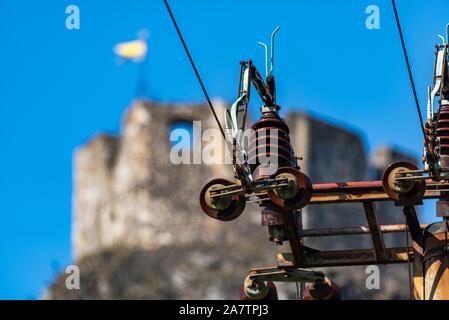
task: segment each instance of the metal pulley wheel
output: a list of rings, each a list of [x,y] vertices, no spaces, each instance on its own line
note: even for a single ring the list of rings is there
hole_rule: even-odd
[[[272,190],[267,191],[268,196],[273,203],[278,206],[287,209],[296,210],[301,208],[308,204],[312,196],[312,184],[309,178],[303,172],[291,167],[283,167],[277,170],[275,177],[276,180],[288,180],[288,186],[276,188]]]
[[[244,194],[231,195],[227,195],[215,197],[211,197],[211,192],[222,187],[233,185],[234,183],[225,179],[217,178],[219,179],[213,179],[204,186],[200,193],[200,205],[202,209],[208,216],[221,221],[230,221],[239,217],[245,209],[246,203],[246,199]]]
[[[400,173],[408,173],[409,171],[418,170],[417,166],[411,163],[402,161],[400,162],[396,162],[390,165],[385,171],[382,178],[382,182],[385,193],[394,201],[402,205],[415,205],[421,203],[423,197],[426,189],[426,184],[424,180],[415,180],[411,177],[405,180],[398,179],[406,176]]]

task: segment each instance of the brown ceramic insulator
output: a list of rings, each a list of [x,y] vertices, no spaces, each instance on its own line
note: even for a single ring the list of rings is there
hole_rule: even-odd
[[[296,161],[292,147],[290,143],[289,132],[288,126],[286,124],[279,116],[276,112],[265,112],[259,120],[253,124],[252,129],[253,131],[249,140],[248,162],[250,165],[252,171],[260,165],[267,163],[267,160],[275,161],[278,167],[296,167]]]
[[[272,281],[268,281],[266,285],[267,285],[268,288],[267,295],[259,300],[264,301],[274,300],[278,300],[278,296],[277,289],[275,285]],[[243,282],[240,287],[239,296],[240,300],[244,300],[248,301],[249,300],[254,300],[245,293],[244,284]]]
[[[440,141],[440,146],[441,166],[444,168],[449,168],[449,101],[443,100],[441,103],[439,110],[437,114],[436,127],[436,136]]]

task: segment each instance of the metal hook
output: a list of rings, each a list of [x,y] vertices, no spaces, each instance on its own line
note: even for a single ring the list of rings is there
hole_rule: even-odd
[[[281,27],[277,26],[271,35],[271,39],[270,58],[270,66],[269,68],[268,62],[269,58],[268,57],[268,47],[265,43],[261,42],[259,42],[257,43],[265,48],[265,58],[266,76],[267,76],[273,72],[274,68],[274,40],[276,33],[281,29],[279,28]]]
[[[446,43],[449,43],[449,22],[446,27]]]
[[[442,40],[442,44],[445,45],[446,43],[446,39],[440,34],[438,34],[438,37]]]
[[[280,25],[279,27],[278,25],[272,33],[271,38],[271,59],[270,74],[273,72],[274,68],[274,38],[276,34],[280,29]]]
[[[257,43],[265,48],[265,64],[266,76],[268,76],[268,47],[265,43],[261,42],[259,42]]]

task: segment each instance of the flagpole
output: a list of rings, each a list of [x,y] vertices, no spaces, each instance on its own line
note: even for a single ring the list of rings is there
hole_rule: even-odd
[[[139,98],[146,98],[148,86],[147,85],[148,78],[147,80],[148,74],[148,61],[147,55],[145,55],[144,60],[139,63],[138,66],[138,75],[136,91],[136,97]]]
[[[149,33],[147,29],[143,29],[138,32],[138,40],[131,41],[119,43],[114,47],[114,51],[118,56],[123,58],[127,61],[131,61],[138,64],[137,69],[137,77],[135,93],[135,98],[147,98],[148,90],[148,43]]]

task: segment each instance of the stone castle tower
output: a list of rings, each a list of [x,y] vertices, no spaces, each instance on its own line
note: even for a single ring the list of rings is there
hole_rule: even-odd
[[[251,268],[275,265],[275,247],[268,241],[267,230],[260,225],[260,212],[257,206],[248,205],[241,217],[235,221],[225,223],[214,221],[203,214],[199,208],[198,195],[203,185],[213,177],[232,178],[231,165],[218,164],[210,165],[203,164],[175,165],[170,161],[170,131],[174,123],[201,121],[202,130],[216,127],[207,105],[173,105],[137,100],[126,112],[120,134],[116,136],[100,134],[76,150],[74,157],[73,226],[72,231],[74,257],[81,269],[81,291],[69,292],[63,288],[62,274],[49,289],[49,298],[94,298],[237,298],[239,284]],[[374,159],[369,160],[360,134],[301,113],[289,113],[285,117],[290,129],[293,146],[297,155],[303,157],[300,166],[314,183],[362,180],[376,177],[390,162],[410,157],[387,148],[376,151]],[[343,290],[345,298],[379,298],[406,297],[406,266],[395,266],[381,278],[382,288],[374,292],[364,288],[364,268],[354,266],[354,272],[341,272],[338,267],[330,271]],[[304,228],[366,225],[363,210],[355,205],[308,206],[303,212]],[[333,238],[311,240],[306,244],[335,249],[351,246],[371,247],[370,236],[355,236],[352,240]],[[382,204],[379,219],[382,223],[401,223],[402,212]],[[291,296],[291,291],[286,287],[282,296]],[[225,104],[218,103],[219,113],[224,110]],[[390,238],[391,246],[402,239]],[[200,137],[194,137],[194,143],[201,143]]]

